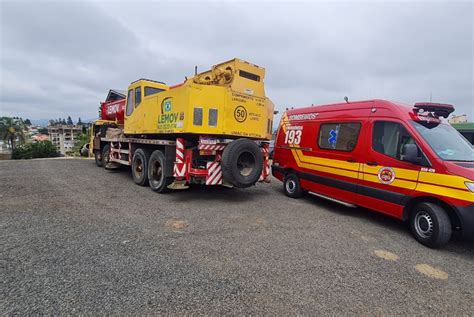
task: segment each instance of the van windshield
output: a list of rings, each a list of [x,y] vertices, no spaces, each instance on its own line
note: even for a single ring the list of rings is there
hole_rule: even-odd
[[[442,123],[441,124],[433,125],[412,121],[412,124],[423,138],[441,159],[449,161],[474,161],[474,148],[461,134],[450,125]]]

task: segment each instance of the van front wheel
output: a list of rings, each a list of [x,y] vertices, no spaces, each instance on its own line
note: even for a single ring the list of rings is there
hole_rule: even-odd
[[[294,198],[298,198],[302,196],[303,195],[303,191],[301,187],[300,182],[297,176],[293,173],[288,173],[285,177],[283,182],[284,192],[288,197]]]
[[[410,228],[417,241],[431,248],[438,248],[443,246],[449,242],[452,232],[451,222],[447,214],[443,208],[435,204],[424,202],[415,206],[410,216]]]

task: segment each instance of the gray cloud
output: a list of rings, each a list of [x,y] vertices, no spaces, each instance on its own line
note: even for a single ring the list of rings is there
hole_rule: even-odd
[[[0,111],[2,115],[17,115],[30,118],[75,117],[90,118],[96,116],[98,103],[104,98],[109,88],[125,89],[130,82],[143,76],[174,84],[182,81],[185,75],[191,75],[195,64],[203,71],[216,63],[235,57],[242,58],[266,68],[266,93],[281,110],[288,106],[300,106],[341,101],[346,94],[352,100],[372,98],[381,98],[409,103],[428,100],[431,93],[434,101],[454,103],[458,113],[467,113],[474,121],[473,64],[473,5],[469,2],[437,2],[343,3],[225,2],[174,3],[170,2],[72,2],[9,1],[1,2]]]

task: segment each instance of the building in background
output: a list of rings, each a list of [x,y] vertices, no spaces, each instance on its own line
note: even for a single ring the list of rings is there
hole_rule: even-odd
[[[9,149],[6,143],[2,140],[0,140],[0,160],[7,160],[11,159],[11,149]]]
[[[36,134],[31,137],[32,140],[38,142],[43,141],[47,141],[49,140],[49,136],[45,134]]]
[[[452,115],[452,117],[448,119],[448,122],[452,124],[460,123],[464,123],[468,122],[466,113],[462,115]]]
[[[451,125],[463,135],[470,143],[474,145],[474,122],[463,122],[461,123],[451,123]]]
[[[57,125],[51,126],[51,124],[48,128],[48,132],[50,141],[56,146],[59,151],[61,155],[65,155],[72,150],[74,146],[75,140],[77,140],[82,132],[82,126],[68,125]]]

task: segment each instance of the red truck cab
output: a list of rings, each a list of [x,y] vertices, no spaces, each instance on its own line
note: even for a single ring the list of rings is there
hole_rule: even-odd
[[[418,241],[430,247],[440,247],[449,241],[453,228],[460,229],[466,238],[474,241],[474,150],[471,144],[444,120],[454,109],[450,104],[420,103],[410,106],[383,100],[368,100],[310,107],[288,110],[283,114],[277,134],[273,159],[272,172],[275,177],[283,182],[284,191],[287,196],[295,198],[306,192],[347,205],[365,207],[408,222],[412,232]]]

